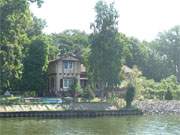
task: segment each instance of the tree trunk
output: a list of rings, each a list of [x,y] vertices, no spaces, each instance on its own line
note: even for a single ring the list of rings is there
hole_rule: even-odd
[[[176,68],[176,77],[179,84],[180,82],[180,65],[177,65]]]
[[[103,101],[104,95],[104,86],[102,82],[100,82],[100,92],[101,96],[100,94],[101,101]]]

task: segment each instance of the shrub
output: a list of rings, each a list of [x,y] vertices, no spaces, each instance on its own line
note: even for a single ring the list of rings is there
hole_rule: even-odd
[[[173,98],[172,94],[170,90],[167,90],[166,94],[165,95],[165,100],[172,100]]]
[[[126,93],[125,99],[126,103],[126,107],[131,107],[131,104],[135,96],[135,87],[131,85],[129,85]]]
[[[74,97],[76,97],[82,94],[83,92],[82,88],[81,88],[80,84],[77,79],[75,79],[73,85],[71,87],[74,92]]]
[[[28,91],[24,92],[23,96],[26,97],[36,97],[37,95],[36,91],[31,90],[33,91]]]
[[[115,106],[119,109],[125,107],[126,104],[124,99],[122,98],[120,98],[114,95],[113,95],[107,99],[107,102]]]
[[[95,97],[96,96],[94,91],[92,90],[94,89],[93,86],[89,85],[87,85],[83,90],[83,97],[87,99],[94,99]]]

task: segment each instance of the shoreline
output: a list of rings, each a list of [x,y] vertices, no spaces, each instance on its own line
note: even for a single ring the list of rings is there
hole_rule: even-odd
[[[180,101],[174,100],[169,100],[164,101],[158,100],[145,100],[141,101],[134,101],[132,105],[136,107],[118,109],[114,106],[110,104],[106,103],[81,103],[61,104],[41,104],[13,105],[0,105],[0,117],[82,117],[80,116],[85,117],[110,116],[114,116],[133,115],[155,115],[153,114],[162,115],[180,115]]]
[[[133,105],[135,105],[138,109],[142,110],[143,114],[146,114],[144,115],[148,114],[152,115],[153,114],[176,114],[180,115],[180,101],[178,100],[146,100],[142,101],[134,101]]]
[[[69,118],[88,117],[93,117],[112,116],[116,116],[135,115],[143,115],[142,111],[139,110],[134,108],[123,108],[119,110],[114,106],[107,103],[73,103],[71,104],[47,104],[27,105],[11,105],[7,106],[7,105],[4,106],[0,105],[0,116],[1,118],[18,117],[42,117],[46,118],[50,117],[51,118],[55,117],[62,118]]]
[[[37,117],[44,118],[82,118],[80,117],[88,118],[95,117],[112,116],[121,116],[138,115],[143,115],[142,111],[136,109],[134,110],[130,109],[132,110],[126,109],[128,110],[123,109],[125,110],[111,110],[93,111],[88,110],[86,111],[79,111],[81,110],[73,111],[72,110],[66,111],[34,111],[12,112],[0,112],[0,118],[6,118],[23,117],[30,117],[39,118]]]

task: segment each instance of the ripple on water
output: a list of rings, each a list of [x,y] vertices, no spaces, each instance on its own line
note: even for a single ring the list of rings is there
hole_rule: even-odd
[[[155,135],[179,135],[180,133],[180,116],[176,115],[157,115],[153,116],[136,116],[114,117],[105,117],[97,118],[69,119],[23,119],[25,118],[17,119],[0,119],[0,135]]]

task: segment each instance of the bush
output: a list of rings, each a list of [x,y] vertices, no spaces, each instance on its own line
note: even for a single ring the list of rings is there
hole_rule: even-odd
[[[12,105],[23,104],[24,103],[24,99],[20,98],[22,97],[17,97],[12,96],[8,97],[0,97],[0,105]]]
[[[91,85],[87,85],[83,90],[83,97],[87,99],[94,99],[96,95],[95,94],[93,90],[94,89]]]
[[[131,107],[131,104],[135,96],[135,87],[131,85],[129,85],[126,93],[125,99],[126,103],[126,107]]]
[[[74,97],[76,97],[82,94],[83,92],[82,88],[81,88],[80,84],[77,79],[74,79],[74,82],[72,86],[71,87],[71,88],[74,92],[73,96],[74,94]]]
[[[36,97],[37,95],[36,91],[27,91],[25,92],[24,92],[23,96],[26,97]]]
[[[165,95],[165,100],[172,100],[173,98],[172,94],[170,90],[167,90],[166,94]]]
[[[107,102],[115,106],[119,109],[125,107],[126,104],[124,99],[122,98],[120,98],[114,95],[113,95],[107,99]]]

